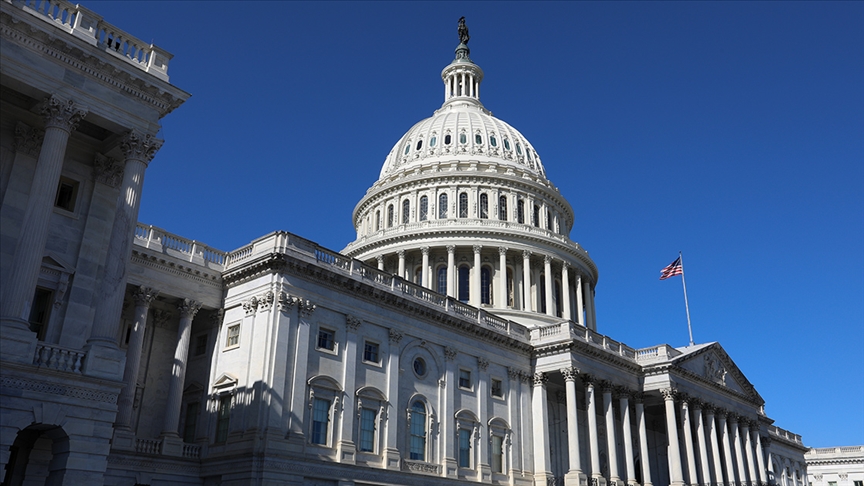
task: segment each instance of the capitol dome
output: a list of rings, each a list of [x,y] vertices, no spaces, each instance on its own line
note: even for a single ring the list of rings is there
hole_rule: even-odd
[[[574,222],[574,210],[549,179],[538,151],[517,129],[493,116],[480,101],[480,85],[485,73],[469,58],[466,29],[455,52],[455,59],[440,72],[444,87],[444,103],[431,116],[415,124],[400,138],[387,155],[377,180],[357,205],[352,216],[357,236],[342,252],[416,285],[529,326],[543,325],[569,318],[594,330],[593,290],[598,278],[597,267],[583,248],[569,238]]]

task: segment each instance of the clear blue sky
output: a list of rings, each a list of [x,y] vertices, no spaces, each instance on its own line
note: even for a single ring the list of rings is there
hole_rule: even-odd
[[[570,237],[588,249],[601,271],[597,292],[598,331],[637,348],[663,343],[682,347],[688,340],[680,278],[658,281],[659,271],[683,250],[695,341],[719,341],[766,400],[766,410],[779,426],[803,435],[807,446],[864,445],[864,2],[650,2],[454,3],[98,2],[84,3],[122,29],[171,51],[170,80],[193,97],[163,121],[164,145],[148,169],[140,220],[229,251],[273,230],[287,230],[339,251],[354,238],[350,211],[376,179],[388,150],[412,124],[430,115],[444,100],[440,71],[453,57],[458,17],[467,16],[472,57],[485,71],[481,100],[498,117],[518,128],[536,146],[551,179],[575,208],[576,222]]]

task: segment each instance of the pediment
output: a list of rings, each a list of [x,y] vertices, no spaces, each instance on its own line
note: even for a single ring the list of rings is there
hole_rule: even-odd
[[[71,274],[75,271],[74,267],[56,254],[52,252],[49,252],[43,256],[42,262],[42,266],[52,269],[57,270],[64,273]]]
[[[764,403],[764,401],[743,373],[720,345],[716,342],[706,345],[697,346],[695,350],[688,352],[687,348],[678,348],[684,353],[672,360],[672,364],[718,386],[748,397],[755,402]]]
[[[236,386],[238,382],[237,378],[232,375],[228,373],[224,373],[213,383],[213,388],[217,390],[221,390],[234,387]]]

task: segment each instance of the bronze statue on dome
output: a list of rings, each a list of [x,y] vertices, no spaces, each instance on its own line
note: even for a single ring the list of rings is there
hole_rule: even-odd
[[[469,32],[467,27],[465,23],[465,17],[463,16],[459,19],[458,26],[458,34],[460,39],[460,43],[467,45],[470,39]]]

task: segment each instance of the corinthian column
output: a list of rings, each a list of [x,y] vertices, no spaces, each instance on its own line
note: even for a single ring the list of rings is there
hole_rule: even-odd
[[[715,406],[708,404],[706,407],[707,419],[710,429],[710,437],[712,453],[713,472],[714,486],[717,486],[725,484],[725,479],[720,452],[717,428],[718,428],[719,416],[715,419],[714,412],[717,410]]]
[[[760,486],[768,484],[763,448],[758,422],[754,421],[751,425],[751,433],[755,435],[755,451],[758,469],[758,474]]]
[[[421,247],[422,259],[421,280],[420,285],[426,288],[430,288],[433,286],[430,284],[429,273],[429,257],[430,249],[427,245],[423,247]]]
[[[117,326],[125,292],[127,263],[130,259],[132,242],[136,226],[145,169],[163,142],[151,136],[132,131],[127,134],[120,145],[125,157],[125,166],[123,179],[107,250],[105,271],[101,280],[101,287],[97,295],[95,316],[88,345],[116,347]]]
[[[178,428],[187,360],[192,320],[202,305],[198,302],[185,298],[178,306],[180,318],[174,356],[174,362],[171,373],[164,417],[162,436],[179,437]]]
[[[586,327],[583,310],[584,310],[583,292],[582,275],[578,272],[575,277],[575,285],[576,307],[576,323],[583,327]]]
[[[535,486],[546,486],[549,479],[553,478],[551,471],[551,465],[549,455],[548,418],[546,384],[548,378],[545,373],[535,372],[533,381],[534,387],[532,398],[533,420],[532,426],[534,433],[534,442],[533,446],[535,462],[534,467]]]
[[[566,261],[562,263],[562,272],[561,276],[562,288],[562,302],[560,302],[563,318],[569,320],[571,319],[571,306],[570,295],[568,263]]]
[[[642,393],[637,393],[635,397],[635,409],[639,432],[639,440],[643,486],[653,486],[651,475],[647,438],[646,421],[644,411],[643,397]]]
[[[667,435],[669,446],[669,456],[670,478],[672,486],[683,486],[683,474],[677,426],[675,407],[675,391],[672,389],[663,389],[661,392],[664,398],[666,415]]]
[[[482,301],[481,292],[481,255],[482,245],[473,245],[473,252],[474,256],[470,282],[470,289],[469,302],[476,307],[480,307]]]
[[[751,439],[751,435],[749,432],[749,428],[750,420],[743,418],[740,424],[740,434],[743,434],[745,438],[744,446],[747,460],[749,479],[749,484],[756,485],[759,481],[756,471],[755,457]]]
[[[405,251],[401,249],[397,251],[398,261],[398,277],[405,279]]]
[[[565,477],[565,486],[580,486],[580,478],[583,474],[581,466],[581,460],[579,443],[578,422],[578,413],[576,387],[575,381],[579,371],[576,367],[569,367],[560,370],[565,380],[567,415],[568,448],[569,470]]]
[[[696,417],[696,422],[697,438],[698,442],[700,459],[701,479],[700,485],[704,486],[713,486],[714,480],[712,477],[709,462],[705,432],[705,423],[702,411],[702,402],[697,399],[694,403],[694,414]]]
[[[456,298],[455,287],[455,245],[448,245],[446,248],[448,256],[447,275],[447,296]]]
[[[529,311],[533,310],[531,299],[531,269],[530,262],[531,252],[528,250],[523,250],[523,297],[522,302],[524,311]]]
[[[117,428],[130,429],[134,397],[137,386],[137,379],[149,308],[150,304],[159,293],[148,287],[141,286],[133,292],[132,296],[135,303],[134,320],[131,330],[123,378],[125,386],[121,391],[118,400],[118,412],[115,422]]]
[[[621,413],[621,418],[623,430],[625,454],[626,478],[627,484],[634,484],[636,476],[635,474],[634,453],[632,439],[632,435],[630,419],[629,402],[629,392],[622,391],[619,396],[619,402]]]
[[[724,461],[726,474],[725,477],[727,484],[734,485],[736,482],[736,477],[734,471],[734,465],[732,455],[730,438],[726,420],[728,411],[718,411],[718,418],[719,424],[722,434],[722,441],[724,453]]]
[[[65,100],[52,95],[42,104],[40,111],[45,121],[45,132],[24,214],[20,233],[6,278],[2,283],[2,292],[0,300],[0,319],[4,328],[4,344],[8,344],[8,328],[30,333],[28,323],[29,313],[39,274],[48,232],[50,219],[69,137],[83,117],[87,114],[87,110],[70,100]],[[24,360],[32,360],[32,350],[21,350],[20,346],[2,345],[4,359],[16,359],[21,352],[25,353]]]
[[[598,480],[602,478],[600,467],[599,450],[599,438],[596,414],[596,401],[594,381],[589,375],[583,375],[583,380],[586,390],[586,405],[589,429],[589,439],[591,470],[591,474],[592,480]]]
[[[737,415],[731,415],[729,422],[730,433],[732,434],[732,439],[734,442],[734,446],[736,461],[737,479],[742,486],[747,483],[747,473],[745,469],[742,445],[737,421],[738,417]]]
[[[504,247],[499,247],[499,275],[496,308],[505,309],[508,307],[507,269],[506,264],[506,257],[508,248]]]
[[[615,486],[620,482],[620,475],[618,467],[617,444],[614,411],[612,400],[613,387],[611,383],[603,382],[603,403],[605,415],[605,421],[607,441],[607,450],[609,462],[610,474],[610,485]]]
[[[545,298],[546,315],[555,316],[554,302],[553,301],[554,290],[552,282],[551,263],[552,257],[547,254],[544,258],[544,276]]]
[[[698,480],[696,463],[689,408],[689,399],[685,397],[682,401],[681,406],[681,421],[684,434],[684,440],[688,471],[688,481],[690,485],[694,485],[698,484]]]

